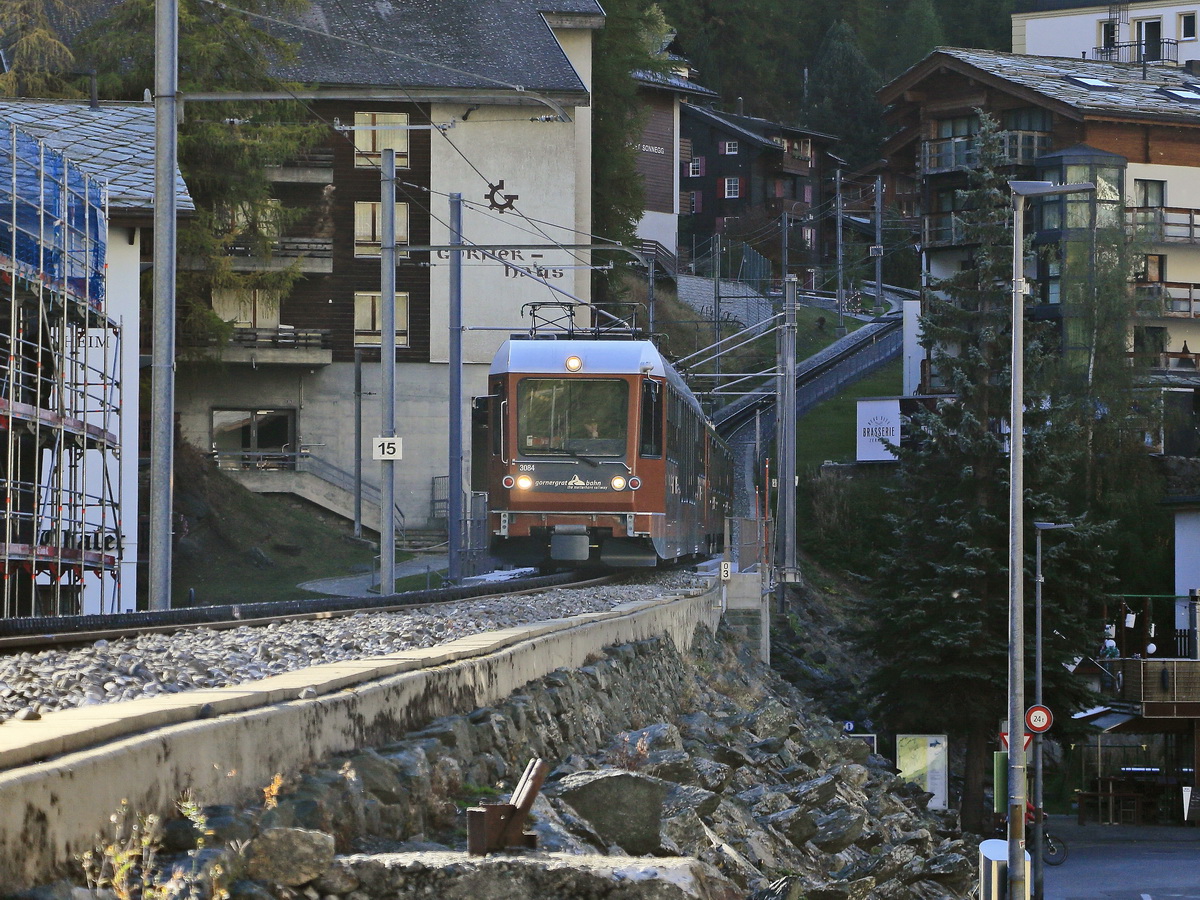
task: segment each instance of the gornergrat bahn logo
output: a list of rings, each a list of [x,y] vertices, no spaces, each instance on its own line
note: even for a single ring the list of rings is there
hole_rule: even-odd
[[[603,490],[607,486],[604,481],[597,479],[582,479],[579,474],[574,474],[568,479],[537,479],[534,485],[535,489],[556,488],[570,491],[593,490]]]

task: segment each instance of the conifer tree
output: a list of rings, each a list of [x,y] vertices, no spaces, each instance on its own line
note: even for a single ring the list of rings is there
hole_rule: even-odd
[[[810,73],[809,102],[807,113],[807,127],[841,136],[840,154],[846,158],[850,168],[854,169],[873,161],[877,156],[882,134],[881,110],[874,96],[881,80],[859,49],[853,30],[844,22],[837,22],[825,35]]]
[[[981,114],[980,161],[963,196],[961,220],[965,243],[973,247],[970,266],[937,284],[922,321],[922,339],[949,394],[935,409],[914,417],[912,444],[899,450],[899,472],[893,498],[898,511],[889,518],[894,534],[880,570],[878,597],[870,603],[862,643],[880,662],[872,683],[885,718],[899,730],[944,731],[967,747],[962,810],[964,827],[980,831],[988,745],[1007,710],[1009,464],[1006,433],[1011,381],[1011,268],[1010,191],[996,168],[1001,159],[995,120]],[[1053,406],[1043,400],[1044,343],[1030,341],[1026,370],[1026,521],[1071,522],[1076,529],[1051,546],[1055,562],[1046,584],[1046,622],[1060,637],[1045,646],[1048,660],[1069,661],[1084,652],[1087,605],[1106,586],[1107,557],[1095,547],[1104,529],[1070,504],[1063,486],[1079,463],[1079,434],[1053,418]],[[1067,670],[1049,661],[1045,667],[1048,689],[1066,709],[1078,701],[1084,688],[1061,675]]]
[[[299,275],[297,266],[248,273],[234,271],[227,247],[235,243],[250,247],[258,257],[269,256],[274,236],[306,212],[275,203],[266,167],[283,163],[327,134],[299,103],[280,102],[260,103],[191,103],[179,131],[179,164],[197,209],[195,217],[181,225],[178,238],[180,258],[191,262],[181,266],[176,283],[180,333],[201,347],[227,330],[211,308],[213,291],[263,292],[260,296],[284,297]],[[258,27],[257,21],[236,11],[197,0],[183,0],[179,5],[179,82],[181,91],[279,89],[280,83],[269,74],[270,63],[293,58],[295,48]],[[92,22],[75,40],[76,55],[98,69],[101,97],[138,100],[154,80],[154,0],[118,0],[101,20]],[[248,11],[281,16],[304,9],[305,0],[248,0],[238,5]]]
[[[62,41],[52,20],[68,21],[72,15],[72,8],[62,0],[5,0],[0,5],[0,46],[5,48],[8,70],[0,74],[0,96],[23,97],[63,97],[78,96],[78,91],[72,87],[70,71],[75,61],[70,50]]]

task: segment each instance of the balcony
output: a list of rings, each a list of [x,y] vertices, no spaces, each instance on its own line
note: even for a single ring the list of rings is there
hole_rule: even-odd
[[[1134,286],[1141,296],[1163,302],[1162,314],[1168,317],[1193,318],[1200,318],[1200,284],[1181,282],[1142,282]]]
[[[255,327],[245,324],[235,323],[229,342],[214,350],[221,360],[234,365],[249,365],[256,369],[263,366],[292,366],[319,367],[329,365],[332,361],[331,332],[326,329],[307,329],[286,325],[271,327]],[[216,339],[208,335],[190,335],[185,332],[180,334],[180,345],[185,346],[215,345]]]
[[[963,223],[958,213],[952,212],[927,215],[922,217],[922,245],[927,248],[957,246],[966,243]]]
[[[926,175],[955,171],[975,167],[978,163],[977,137],[973,136],[964,136],[922,142],[918,165],[921,174]],[[1036,159],[1051,149],[1051,135],[1045,132],[1023,131],[1006,131],[998,133],[1004,165],[1017,166],[1032,165]]]
[[[274,271],[298,265],[299,271],[308,274],[328,274],[333,272],[332,248],[333,244],[332,238],[296,237],[287,236],[274,239],[271,246],[271,255],[267,259],[257,256],[255,247],[247,242],[236,242],[226,246],[231,258],[231,268],[235,271]]]
[[[334,152],[332,148],[313,148],[303,153],[295,159],[287,161],[278,166],[266,166],[265,171],[269,179],[278,183],[291,183],[328,185],[333,183]]]
[[[1200,244],[1200,210],[1176,207],[1133,207],[1126,209],[1125,216],[1126,227],[1144,241],[1156,244],[1173,243]]]
[[[1200,718],[1200,660],[1173,658],[1151,658],[1147,659],[1116,659],[1103,661],[1102,666],[1108,674],[1106,693],[1114,693],[1119,701],[1141,704],[1141,714],[1148,718]]]
[[[1178,43],[1176,39],[1161,38],[1157,40],[1121,42],[1115,43],[1110,46],[1092,48],[1090,58],[1099,61],[1130,63],[1146,63],[1152,65],[1178,65]]]

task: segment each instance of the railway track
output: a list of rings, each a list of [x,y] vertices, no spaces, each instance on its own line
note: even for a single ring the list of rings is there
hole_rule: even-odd
[[[387,595],[376,598],[317,598],[306,600],[199,607],[184,609],[70,617],[32,617],[0,620],[0,657],[19,652],[36,652],[150,634],[167,634],[201,628],[217,631],[245,627],[260,627],[279,622],[329,619],[371,613],[409,611],[467,600],[520,595],[556,588],[606,584],[621,576],[618,572],[599,575],[593,572],[574,571],[550,575]]]

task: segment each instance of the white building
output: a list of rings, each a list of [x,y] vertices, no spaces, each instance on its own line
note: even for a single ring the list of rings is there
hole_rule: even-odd
[[[1012,14],[1012,49],[1013,53],[1043,56],[1062,56],[1105,61],[1181,65],[1200,58],[1200,42],[1197,38],[1200,9],[1195,3],[1170,2],[1166,0],[1135,0],[1123,3],[1098,3],[1085,0],[1031,0],[1030,10]]]

